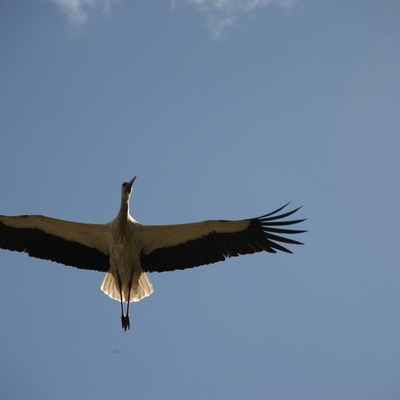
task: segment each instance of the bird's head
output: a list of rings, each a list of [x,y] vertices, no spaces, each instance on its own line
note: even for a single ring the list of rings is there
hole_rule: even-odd
[[[122,198],[127,201],[128,200],[132,190],[133,184],[136,178],[136,175],[134,178],[127,182],[124,182],[122,185],[121,191],[122,195]]]

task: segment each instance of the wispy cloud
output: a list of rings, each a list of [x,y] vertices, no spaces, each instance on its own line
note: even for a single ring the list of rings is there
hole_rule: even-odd
[[[196,7],[205,14],[209,31],[213,37],[219,37],[226,27],[233,25],[241,15],[249,13],[266,6],[273,5],[285,8],[289,8],[293,5],[302,0],[170,0],[170,4],[174,8],[184,4]],[[124,0],[48,0],[59,7],[65,14],[70,22],[76,25],[83,25],[88,21],[90,13],[99,11],[105,14],[109,13],[112,6],[117,3]]]
[[[103,13],[108,13],[112,5],[116,3],[119,0],[49,0],[53,3],[60,7],[67,17],[70,22],[76,25],[80,25],[85,24],[88,20],[89,16],[89,12],[99,10]]]
[[[271,4],[275,4],[279,6],[285,7],[289,7],[298,0],[179,0],[181,1],[197,5],[205,9],[209,9],[222,10],[231,12],[236,10],[245,11],[247,12],[259,7],[265,6]]]
[[[254,10],[271,5],[275,5],[280,7],[289,8],[301,0],[172,0],[172,4],[176,6],[177,3],[188,3],[198,7],[202,11],[206,14],[208,29],[213,37],[219,37],[226,27],[233,25],[240,16],[254,11]]]

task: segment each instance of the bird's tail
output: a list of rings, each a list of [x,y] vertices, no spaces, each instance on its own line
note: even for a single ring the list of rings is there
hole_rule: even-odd
[[[142,298],[150,296],[154,290],[152,285],[145,272],[141,272],[138,276],[133,276],[133,284],[130,290],[130,295],[128,291],[128,287],[122,289],[122,301],[127,302],[129,296],[129,302],[139,302]],[[111,298],[120,302],[121,298],[121,292],[114,277],[111,273],[107,273],[103,281],[101,286],[101,290]]]

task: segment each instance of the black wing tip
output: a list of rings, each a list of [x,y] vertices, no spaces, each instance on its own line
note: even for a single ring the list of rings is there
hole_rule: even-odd
[[[285,220],[285,218],[290,217],[304,206],[300,206],[289,211],[280,212],[291,203],[289,202],[270,213],[261,216],[255,219],[268,239],[273,250],[293,254],[293,252],[286,247],[286,244],[291,245],[305,245],[301,242],[287,237],[285,235],[299,234],[307,232],[307,230],[299,229],[291,229],[287,226],[298,224],[306,221],[306,218],[298,219],[292,219]],[[281,245],[285,243],[285,246]]]
[[[306,218],[294,220],[281,221],[277,221],[288,217],[300,210],[304,206],[300,206],[292,210],[279,214],[282,210],[290,204],[290,201],[282,206],[275,210],[269,213],[260,216],[254,219],[258,221],[263,225],[267,226],[280,225],[288,225],[297,224],[307,220]]]
[[[282,214],[276,215],[277,214],[288,206],[291,202],[287,202],[287,203],[275,210],[269,213],[262,215],[256,219],[271,220],[284,218],[291,215],[295,213],[303,207],[303,205],[300,206],[290,211],[288,211]]]

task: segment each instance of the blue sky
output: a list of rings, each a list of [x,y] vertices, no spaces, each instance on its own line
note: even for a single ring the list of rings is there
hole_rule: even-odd
[[[210,219],[238,219],[262,215],[291,200],[293,206],[304,205],[298,216],[307,217],[304,246],[292,248],[295,254],[257,254],[187,271],[149,275],[156,293],[133,306],[130,332],[121,331],[119,305],[99,291],[104,274],[72,268],[1,250],[0,339],[3,344],[0,360],[0,399],[108,399],[112,398],[328,400],[399,399],[400,393],[398,374],[400,366],[400,252],[398,241],[400,186],[398,177],[400,138],[400,8],[396,0],[377,0],[322,2],[313,0],[239,1],[230,0],[120,1],[94,0],[7,0],[0,3],[0,213],[5,215],[40,214],[84,222],[109,222],[119,210],[121,183],[137,175],[130,213],[142,223],[176,223]]]

